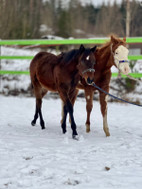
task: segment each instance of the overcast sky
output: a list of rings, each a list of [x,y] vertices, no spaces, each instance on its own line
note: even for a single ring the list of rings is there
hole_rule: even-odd
[[[85,3],[89,2],[87,3],[91,2],[96,6],[102,4],[102,2],[105,2],[107,5],[108,2],[112,3],[116,0],[80,0],[81,1],[84,3]],[[122,0],[117,0],[116,1],[118,4],[121,3]],[[142,2],[142,0],[137,0],[135,1]],[[133,0],[128,0],[131,1]],[[141,4],[142,4],[142,3],[141,2]]]

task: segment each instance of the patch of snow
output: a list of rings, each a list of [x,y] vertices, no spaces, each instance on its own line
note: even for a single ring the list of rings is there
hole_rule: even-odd
[[[142,144],[142,129],[141,125],[142,121],[142,111],[139,107],[123,104],[108,103],[108,120],[111,136],[106,138],[102,127],[102,117],[100,111],[100,106],[98,102],[94,101],[94,108],[91,115],[91,133],[85,133],[86,106],[85,99],[78,99],[75,104],[74,114],[80,139],[79,141],[73,140],[71,136],[71,130],[69,122],[67,122],[67,133],[63,135],[60,127],[61,111],[61,101],[58,99],[43,99],[43,115],[46,125],[46,129],[42,131],[39,125],[39,120],[34,128],[30,123],[33,118],[35,110],[35,99],[33,98],[8,97],[0,96],[0,113],[1,111],[0,128],[0,185],[0,189],[23,189],[65,189],[69,188],[84,189],[88,188],[91,189],[97,188],[104,189],[112,189],[116,188],[121,189],[127,188],[132,189],[141,189],[142,183],[141,174],[142,176],[142,152],[141,148]]]

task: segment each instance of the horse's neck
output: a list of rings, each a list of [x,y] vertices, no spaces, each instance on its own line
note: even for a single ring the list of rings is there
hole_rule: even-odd
[[[99,65],[101,69],[110,69],[113,65],[113,59],[111,50],[110,45],[111,44],[109,44],[105,46],[100,48],[96,53],[96,58]]]

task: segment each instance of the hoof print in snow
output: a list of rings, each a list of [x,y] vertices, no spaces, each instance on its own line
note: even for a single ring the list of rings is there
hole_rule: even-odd
[[[79,182],[81,181],[75,180],[71,180],[69,179],[63,184],[75,186],[81,183]]]
[[[32,157],[23,157],[23,159],[28,160],[30,160],[34,158]]]

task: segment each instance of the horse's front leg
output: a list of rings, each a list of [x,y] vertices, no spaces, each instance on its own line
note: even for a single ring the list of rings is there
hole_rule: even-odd
[[[100,92],[100,99],[101,111],[103,118],[103,128],[106,135],[106,136],[110,136],[108,124],[107,119],[107,101],[108,95],[104,94],[105,93]],[[107,92],[109,91],[107,90],[106,90]]]
[[[75,138],[76,138],[76,134],[77,136],[78,134],[76,130],[76,124],[74,119],[73,110],[73,106],[69,99],[66,101],[66,106],[70,116],[71,123],[72,133],[72,137]]]
[[[66,110],[64,102],[62,100],[62,108],[61,119],[61,123],[63,129],[64,127],[66,131],[66,120],[65,122],[67,114],[67,110]],[[74,90],[74,91],[69,94],[69,98],[72,105],[74,108],[74,104],[79,90],[77,89]],[[69,121],[71,124],[71,119],[69,115]]]
[[[93,90],[89,89],[86,89],[85,91],[86,105],[87,116],[86,125],[86,131],[87,133],[90,132],[90,116],[93,106],[93,94],[94,94]]]
[[[65,130],[66,132],[66,121],[67,113],[69,113],[70,118],[71,122],[72,134],[73,138],[77,137],[75,136],[78,135],[76,129],[76,124],[74,120],[73,111],[73,106],[69,97],[66,91],[60,90],[59,89],[59,93],[61,98],[63,102],[63,115],[62,124],[63,134]]]

